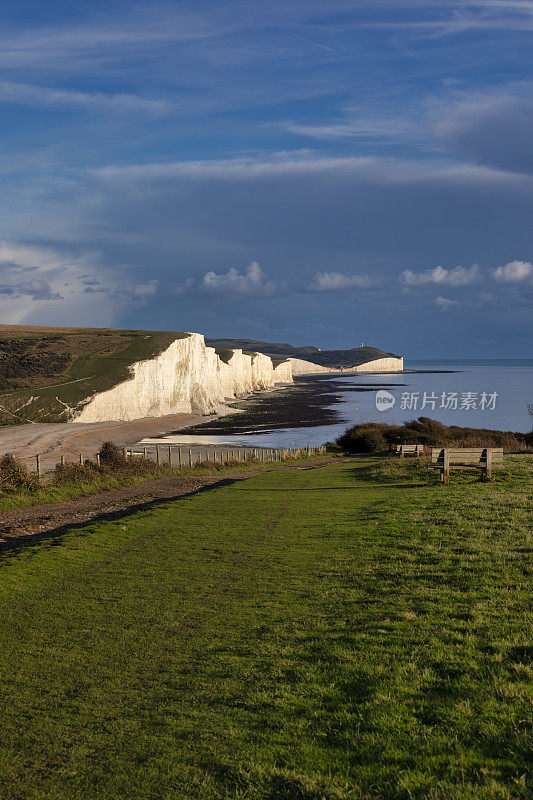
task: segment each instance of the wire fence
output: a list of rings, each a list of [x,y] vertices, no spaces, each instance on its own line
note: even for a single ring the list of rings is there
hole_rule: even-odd
[[[138,445],[122,448],[122,453],[126,459],[144,459],[153,461],[158,465],[165,465],[178,468],[192,468],[201,464],[213,464],[224,465],[237,462],[246,463],[251,461],[258,462],[281,462],[292,459],[317,456],[325,454],[327,446],[308,446],[300,448],[273,448],[241,446],[237,447],[226,446],[178,445],[171,444],[165,445],[159,445],[148,444],[142,446]],[[40,478],[43,474],[43,460],[44,454],[36,454],[35,459],[36,473]],[[82,465],[91,459],[81,453],[73,459],[69,459],[71,463],[78,463]],[[61,466],[67,464],[67,459],[62,455],[59,462]],[[96,454],[93,459],[100,467],[100,456]]]

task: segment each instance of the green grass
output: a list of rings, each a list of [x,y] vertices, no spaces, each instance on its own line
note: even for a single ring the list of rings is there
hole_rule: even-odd
[[[529,500],[533,461],[528,457],[507,460],[510,466],[491,483],[480,483],[474,473],[454,474],[449,487],[428,483],[427,472],[413,464],[395,465],[393,476],[376,459],[305,471],[277,471],[106,523],[92,524],[51,541],[3,553],[0,573],[2,714],[0,720],[0,797],[12,800],[85,800],[215,798],[282,800],[357,799],[481,800],[531,797],[531,775],[528,764],[531,702],[531,542]]]

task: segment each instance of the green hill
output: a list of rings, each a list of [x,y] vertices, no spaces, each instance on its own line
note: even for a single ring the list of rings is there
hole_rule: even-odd
[[[187,335],[180,332],[159,332],[136,330],[0,325],[0,424],[14,424],[30,421],[65,421],[68,407],[76,405],[96,392],[104,391],[129,377],[129,366],[138,361],[155,357],[167,348],[173,341]],[[31,401],[31,408],[25,405]]]

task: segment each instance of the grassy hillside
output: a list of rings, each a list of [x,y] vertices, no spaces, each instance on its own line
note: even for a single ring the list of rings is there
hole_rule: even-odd
[[[391,470],[370,459],[308,471],[279,471],[102,523],[93,523],[50,540],[0,553],[0,679],[3,685],[0,718],[0,797],[12,800],[155,800],[161,798],[265,800],[527,800],[532,792],[531,761],[531,543],[528,488],[532,477],[532,460],[512,458],[492,483],[481,483],[474,474],[455,475],[449,486],[436,485],[421,464],[396,462]]]
[[[129,367],[135,362],[157,356],[177,338],[185,337],[185,333],[129,330],[0,325],[0,424],[14,424],[26,421],[66,421],[67,407],[74,407],[96,392],[106,390],[129,377]]]
[[[255,351],[271,355],[299,358],[320,365],[335,368],[346,368],[360,365],[369,361],[381,358],[395,356],[396,354],[387,352],[375,347],[366,346],[343,350],[320,350],[315,347],[295,347],[286,343],[271,343],[258,340],[232,339],[206,339],[206,343],[210,346],[218,348],[240,348],[246,351]]]

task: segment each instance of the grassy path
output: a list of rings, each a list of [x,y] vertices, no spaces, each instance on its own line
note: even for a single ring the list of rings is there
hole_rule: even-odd
[[[492,485],[457,475],[449,487],[433,486],[409,464],[371,476],[364,461],[299,472],[272,472],[238,484],[150,509],[123,521],[94,524],[55,540],[3,554],[0,561],[1,700],[0,731],[0,798],[14,800],[233,798],[316,800],[323,798],[529,798],[527,756],[531,704],[530,536],[527,480],[531,481],[531,460],[521,459]]]

